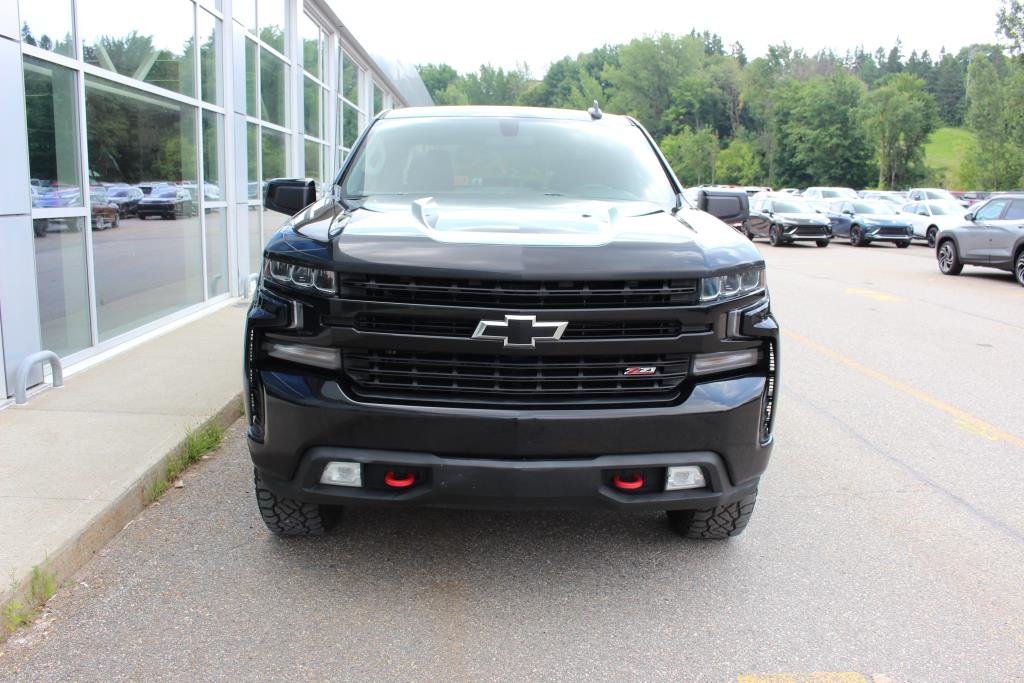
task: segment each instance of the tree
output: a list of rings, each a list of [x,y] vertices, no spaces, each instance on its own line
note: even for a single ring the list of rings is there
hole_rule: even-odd
[[[976,54],[970,65],[968,72],[967,98],[969,103],[966,120],[967,125],[975,136],[975,143],[964,159],[961,169],[961,180],[966,184],[987,189],[998,189],[1017,185],[1021,177],[1021,171],[1018,150],[1013,149],[1007,124],[1007,111],[1014,107],[1006,107],[1006,92],[991,61],[985,54]]]
[[[659,145],[681,183],[686,186],[714,183],[716,162],[719,146],[717,137],[713,130],[707,127],[694,131],[687,127],[677,133],[664,137]]]
[[[923,157],[923,145],[935,127],[936,116],[934,99],[925,89],[924,81],[907,73],[900,73],[888,77],[882,86],[868,93],[864,102],[864,122],[874,142],[878,163],[878,187],[891,189],[912,184],[924,176]]]
[[[727,146],[718,153],[716,161],[716,182],[744,185],[753,185],[759,183],[762,177],[762,169],[752,144],[740,138],[734,138]]]
[[[449,85],[459,80],[459,75],[454,68],[447,64],[443,63],[436,65],[432,63],[418,66],[417,70],[423,82],[432,98],[436,101],[439,94],[445,91]]]
[[[1009,48],[1012,55],[1020,55],[1024,46],[1024,4],[1019,0],[1002,0],[1001,6],[997,13],[997,30],[999,34],[1010,42]]]

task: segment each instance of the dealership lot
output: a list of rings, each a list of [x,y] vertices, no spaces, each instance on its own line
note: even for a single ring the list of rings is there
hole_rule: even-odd
[[[241,427],[236,425],[222,450],[187,474],[184,486],[141,515],[52,600],[40,623],[0,646],[0,679],[259,677],[393,679],[673,678],[679,680],[730,680],[744,674],[851,672],[900,680],[999,680],[1019,677],[1024,667],[1020,566],[1024,563],[1024,430],[1020,422],[1020,378],[1024,376],[1024,291],[1008,273],[969,268],[959,277],[942,276],[927,247],[768,246],[762,242],[777,316],[783,328],[782,373],[775,456],[762,484],[757,510],[744,536],[722,543],[680,541],[657,514],[353,510],[337,533],[323,539],[287,541],[269,536],[256,514]]]

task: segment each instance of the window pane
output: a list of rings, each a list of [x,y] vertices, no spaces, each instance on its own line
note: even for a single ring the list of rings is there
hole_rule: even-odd
[[[247,166],[248,200],[262,200],[262,193],[260,184],[259,163],[259,129],[258,125],[251,123],[247,123]]]
[[[80,30],[84,46],[84,59],[88,63],[189,96],[195,96],[193,64],[194,54],[193,3],[180,0],[147,3],[145,11],[139,11],[137,0],[78,0]],[[123,36],[112,34],[112,17],[131,18],[130,29],[125,28]]]
[[[285,15],[286,7],[285,0],[258,0],[258,18],[260,30],[259,35],[263,41],[280,52],[285,54],[285,46],[286,24]]]
[[[358,67],[348,54],[343,52],[342,55],[342,67],[340,71],[341,82],[339,84],[339,90],[346,99],[357,105],[359,104],[359,88],[358,84],[359,78],[359,71]]]
[[[201,80],[201,95],[203,100],[215,104],[222,104],[222,92],[221,79],[219,78],[221,61],[221,21],[209,13],[199,9],[200,74]]]
[[[302,23],[303,68],[317,78],[323,79],[325,74],[322,66],[324,61],[323,54],[324,39],[319,27],[308,15],[302,14]]]
[[[207,277],[208,297],[213,297],[228,291],[228,254],[226,209],[221,208],[207,210],[203,216],[206,248]]]
[[[255,33],[256,27],[255,14],[256,16],[255,0],[233,0],[232,5],[232,13],[235,19],[241,23],[248,31]]]
[[[72,37],[72,17],[71,0],[23,0],[20,4],[20,19],[22,23],[22,38],[24,43],[71,57],[74,57],[74,43]]]
[[[260,49],[260,94],[262,105],[262,118],[278,125],[285,125],[286,96],[286,75],[287,69],[284,62],[265,49]]]
[[[286,134],[266,128],[262,132],[262,180],[287,176],[286,149]]]
[[[380,113],[383,109],[384,100],[383,93],[380,87],[374,84],[373,91],[373,115]]]
[[[71,70],[28,57],[24,57],[24,81],[29,150],[32,202],[35,207],[56,208],[67,206],[83,206],[80,176],[79,150],[75,76]]]
[[[246,93],[246,114],[255,117],[259,117],[258,95],[257,82],[257,58],[258,48],[256,42],[249,40],[245,40]]]
[[[202,121],[203,167],[204,197],[206,201],[221,201],[225,197],[223,181],[224,176],[223,159],[224,138],[223,119],[221,115],[211,111],[202,110]]]
[[[261,222],[262,211],[259,206],[252,205],[247,212],[248,218],[249,256],[249,273],[260,273],[263,247],[264,243],[262,237],[260,220]]]
[[[304,146],[305,169],[304,176],[308,178],[314,178],[319,184],[323,180],[322,175],[321,144],[306,139]]]
[[[97,316],[101,340],[106,340],[180,309],[203,300],[201,227],[192,186],[197,176],[196,108],[166,99],[86,75],[86,118],[88,126],[89,173],[94,182],[138,184],[146,196],[139,200],[136,218],[123,218],[118,229],[93,232],[93,245]]]
[[[347,148],[351,148],[358,136],[359,130],[359,112],[351,104],[344,103],[342,145]]]
[[[321,130],[322,96],[322,89],[317,83],[307,77],[304,80],[304,129],[306,134],[319,138],[323,137]]]
[[[67,218],[63,219],[38,219],[33,221],[37,286],[42,347],[64,356],[90,346],[91,342],[85,248],[85,218]]]

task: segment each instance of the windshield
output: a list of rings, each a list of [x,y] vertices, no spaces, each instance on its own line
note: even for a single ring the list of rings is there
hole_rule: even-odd
[[[786,200],[788,201],[774,201],[774,211],[778,213],[815,213],[815,210],[808,204],[801,202],[796,202]]]
[[[822,188],[821,192],[822,198],[841,198],[856,197],[856,193],[851,190],[840,188]]]
[[[114,188],[108,190],[109,196],[114,197],[123,197],[128,196],[129,192],[129,188]]]
[[[870,202],[860,202],[854,203],[854,209],[856,213],[870,214],[891,215],[897,214],[898,212],[895,206],[889,202],[883,201],[874,201]]]
[[[930,199],[935,199],[954,200],[954,198],[948,191],[939,189],[941,190],[929,190],[925,191],[926,197]]]
[[[635,125],[616,121],[573,121],[527,118],[475,117],[434,117],[383,120],[374,125],[352,164],[343,184],[343,196],[350,201],[376,196],[407,195],[411,197],[530,196],[560,196],[589,199],[642,200],[668,205],[675,204],[674,189],[647,139]]]
[[[960,205],[953,202],[935,202],[927,204],[931,210],[932,215],[963,215],[965,210]]]
[[[178,191],[174,188],[158,188],[153,190],[152,196],[162,198],[171,198],[176,197]]]

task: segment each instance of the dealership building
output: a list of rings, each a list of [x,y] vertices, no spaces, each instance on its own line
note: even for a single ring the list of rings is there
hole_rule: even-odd
[[[53,351],[65,367],[81,367],[90,360],[245,295],[258,268],[263,244],[287,217],[262,210],[261,194],[267,178],[303,176],[328,183],[363,129],[376,114],[388,108],[432,104],[416,71],[390,58],[374,58],[358,43],[326,0],[160,0],[8,0],[0,4],[0,66],[6,93],[0,101],[0,182],[0,346],[4,372],[0,374],[0,403],[15,393],[17,367],[39,351]],[[28,384],[44,379],[36,366]]]

